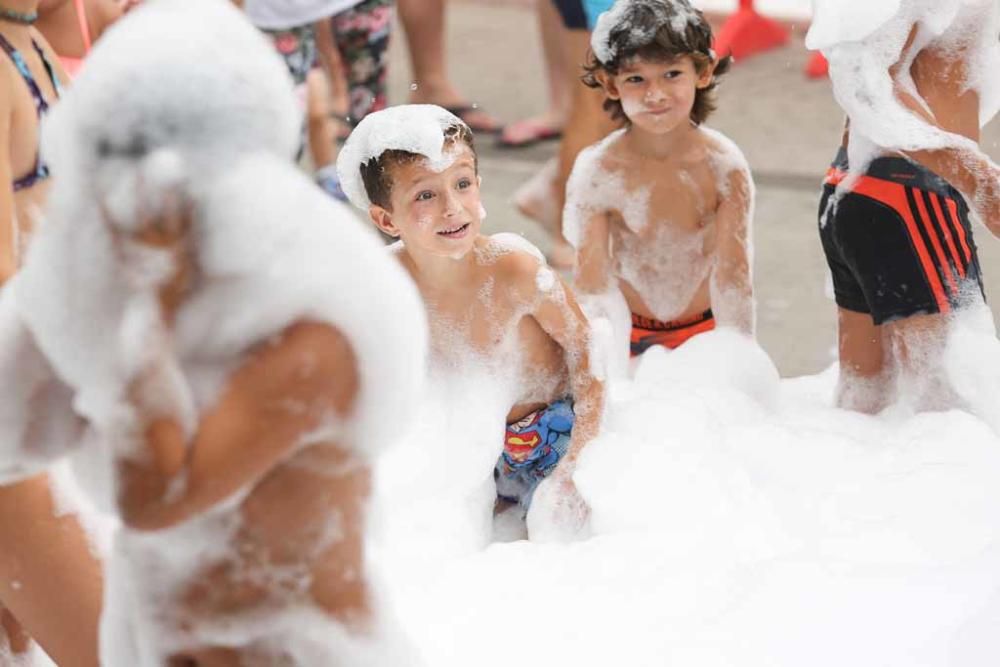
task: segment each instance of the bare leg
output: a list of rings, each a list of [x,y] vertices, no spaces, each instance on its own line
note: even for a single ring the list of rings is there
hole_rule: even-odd
[[[324,19],[314,24],[318,58],[327,76],[328,96],[329,100],[328,107],[331,112],[341,116],[349,116],[349,97],[347,77],[345,71],[346,66],[334,36],[330,19]]]
[[[334,163],[337,153],[335,146],[335,129],[333,120],[330,116],[330,96],[327,78],[322,69],[314,68],[307,76],[306,82],[307,90],[307,127],[309,147],[314,169],[318,170]]]
[[[541,114],[514,122],[504,127],[501,140],[509,144],[518,144],[530,141],[541,131],[559,131],[564,126],[570,101],[570,82],[575,70],[575,63],[567,59],[567,54],[563,45],[567,31],[564,27],[560,17],[551,0],[536,0],[538,22],[546,68],[546,79],[549,96],[549,108]]]
[[[839,309],[838,318],[840,373],[837,390],[836,403],[841,408],[874,414],[885,408],[892,400],[894,373],[893,365],[881,327],[875,325],[870,315]]]
[[[445,0],[398,0],[397,9],[405,32],[416,89],[411,93],[410,103],[430,103],[451,107],[468,106],[468,102],[452,84],[447,74],[445,56]],[[463,114],[463,119],[476,131],[494,131],[499,128],[497,121],[484,111],[476,109]]]
[[[943,357],[948,331],[948,318],[941,315],[924,315],[911,317],[885,325],[892,343],[892,349],[900,367],[902,385],[906,390],[907,397],[914,401],[914,408],[919,411],[952,409],[965,407],[964,403],[955,390],[948,379]]]
[[[57,509],[46,475],[0,488],[0,602],[59,665],[65,667],[98,665],[98,625],[101,607],[102,583],[100,565],[91,552],[87,537],[73,515],[57,516]]]

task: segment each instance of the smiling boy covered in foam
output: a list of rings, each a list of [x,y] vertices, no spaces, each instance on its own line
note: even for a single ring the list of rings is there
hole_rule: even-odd
[[[526,511],[539,484],[551,474],[554,503],[549,507],[558,526],[580,527],[588,512],[571,478],[580,451],[598,432],[605,392],[591,367],[589,326],[572,293],[532,246],[479,233],[485,213],[481,204],[477,158],[470,129],[458,117],[430,104],[393,107],[366,117],[348,140],[337,162],[343,185],[353,204],[367,211],[374,224],[384,233],[402,241],[394,246],[397,258],[413,277],[429,310],[434,357],[451,365],[463,365],[466,351],[483,362],[513,366],[522,388],[508,411],[504,450],[495,468],[499,512],[516,504]]]
[[[566,237],[578,250],[577,288],[600,308],[599,296],[620,290],[632,314],[630,349],[633,357],[656,345],[675,348],[691,337],[719,326],[729,326],[752,335],[754,327],[750,235],[754,191],[750,171],[740,150],[726,137],[701,125],[716,106],[713,98],[718,76],[729,70],[730,57],[718,59],[711,49],[712,33],[702,14],[685,0],[620,0],[601,17],[594,32],[585,83],[606,92],[605,108],[616,118],[624,118],[627,125],[580,154],[569,182],[565,217]],[[599,310],[591,315],[610,315]]]

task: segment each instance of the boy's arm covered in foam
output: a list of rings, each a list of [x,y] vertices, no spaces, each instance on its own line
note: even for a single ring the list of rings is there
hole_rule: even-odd
[[[710,281],[710,290],[712,309],[716,320],[720,326],[733,327],[749,335],[754,335],[755,319],[752,278],[752,253],[750,232],[752,224],[754,189],[751,174],[744,168],[732,169],[726,176],[727,184],[716,213],[716,254]]]
[[[577,289],[583,294],[594,295],[604,294],[611,287],[610,227],[607,213],[603,211],[590,211],[586,213],[587,219],[582,231],[582,236],[577,253],[577,264],[574,283]]]
[[[141,455],[119,460],[119,502],[125,524],[137,530],[165,529],[204,511],[262,477],[320,427],[342,422],[353,404],[358,388],[358,369],[349,343],[335,328],[319,323],[299,323],[287,328],[277,340],[263,342],[249,354],[244,363],[231,374],[214,407],[201,416],[191,437],[186,436],[182,421],[177,415],[152,414],[142,422]],[[133,386],[133,404],[140,416],[149,411]],[[324,446],[343,447],[343,443],[324,441]]]
[[[532,294],[535,305],[531,313],[542,329],[564,350],[574,403],[575,418],[571,444],[563,460],[567,465],[560,465],[561,470],[571,473],[581,449],[598,434],[604,407],[604,384],[596,377],[592,363],[591,334],[587,319],[572,292],[553,270],[528,255],[517,258],[526,265],[519,272],[522,276],[519,282],[528,293]]]

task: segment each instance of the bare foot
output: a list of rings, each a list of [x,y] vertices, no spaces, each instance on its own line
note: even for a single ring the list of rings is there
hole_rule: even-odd
[[[498,145],[505,147],[527,147],[543,141],[558,139],[562,136],[563,119],[550,112],[539,116],[519,120],[504,126],[497,141]]]

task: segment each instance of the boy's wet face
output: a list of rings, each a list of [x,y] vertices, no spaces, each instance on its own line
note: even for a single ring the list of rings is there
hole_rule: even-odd
[[[391,227],[377,223],[385,231],[402,239],[408,248],[416,248],[429,253],[454,257],[463,255],[471,249],[480,230],[483,210],[481,204],[479,184],[474,154],[466,144],[459,142],[446,155],[449,161],[444,169],[434,169],[425,159],[394,165],[392,171],[391,209],[387,212]]]
[[[666,133],[690,123],[690,115],[694,106],[697,89],[710,85],[712,68],[707,65],[700,74],[691,56],[683,55],[669,60],[650,60],[637,56],[623,63],[617,74],[607,77],[604,83],[608,97],[620,100],[624,112],[633,125],[645,131],[657,134]]]

